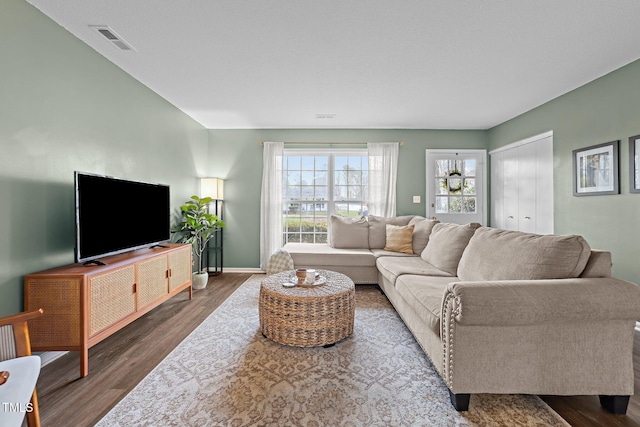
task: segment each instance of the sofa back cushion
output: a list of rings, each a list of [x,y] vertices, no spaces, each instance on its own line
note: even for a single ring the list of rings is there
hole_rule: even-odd
[[[421,255],[422,259],[437,268],[453,275],[457,275],[458,265],[466,247],[476,230],[481,225],[476,223],[467,224],[463,225],[447,223],[439,223],[434,225],[427,244]]]
[[[427,244],[433,228],[440,221],[436,220],[432,220],[419,216],[415,216],[409,221],[409,225],[414,225],[413,240],[412,238],[413,254],[420,255],[423,251]]]
[[[369,215],[368,220],[369,227],[368,246],[371,249],[383,249],[386,244],[386,225],[388,224],[398,226],[403,226],[408,225],[413,216],[409,215],[408,216],[388,217],[381,217],[373,215]]]
[[[580,275],[580,277],[588,278],[603,277],[611,277],[612,261],[611,253],[609,251],[605,251],[592,249],[589,259],[584,269]]]
[[[350,249],[369,249],[369,226],[365,218],[360,218],[344,217],[337,215],[332,215],[330,219],[331,231],[331,246],[335,248]]]
[[[484,227],[476,231],[463,253],[458,269],[458,277],[464,281],[511,280],[529,280],[574,278],[580,276],[586,265],[591,254],[591,250],[587,242],[580,236],[539,235],[535,234]]]

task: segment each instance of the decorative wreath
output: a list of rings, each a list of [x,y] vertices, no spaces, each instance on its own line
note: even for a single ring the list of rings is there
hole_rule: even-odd
[[[453,170],[446,176],[444,184],[449,191],[453,193],[458,192],[462,190],[462,183],[461,174],[458,170]],[[451,177],[456,177],[457,179],[452,180]]]

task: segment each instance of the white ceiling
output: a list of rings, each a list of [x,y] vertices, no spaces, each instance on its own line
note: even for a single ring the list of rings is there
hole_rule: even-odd
[[[488,129],[640,58],[640,0],[319,0],[135,0],[27,0],[102,55],[206,127],[214,129],[253,128],[404,128],[427,129]],[[136,50],[120,51],[88,26],[106,24]],[[315,117],[319,114],[336,114],[333,119]]]

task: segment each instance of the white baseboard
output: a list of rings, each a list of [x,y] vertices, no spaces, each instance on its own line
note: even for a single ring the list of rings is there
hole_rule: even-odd
[[[40,353],[34,352],[34,355],[39,355],[41,359],[41,367],[43,367],[57,359],[67,354],[69,352],[67,351],[48,351]]]
[[[226,272],[231,273],[247,273],[260,274],[264,274],[267,272],[266,271],[259,268],[239,267],[241,268],[231,268],[225,267],[222,273]]]

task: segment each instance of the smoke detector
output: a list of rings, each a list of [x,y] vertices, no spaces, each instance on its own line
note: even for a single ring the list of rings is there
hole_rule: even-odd
[[[132,46],[125,41],[114,31],[110,27],[103,25],[90,25],[89,27],[98,33],[119,49],[125,51],[135,51]]]

